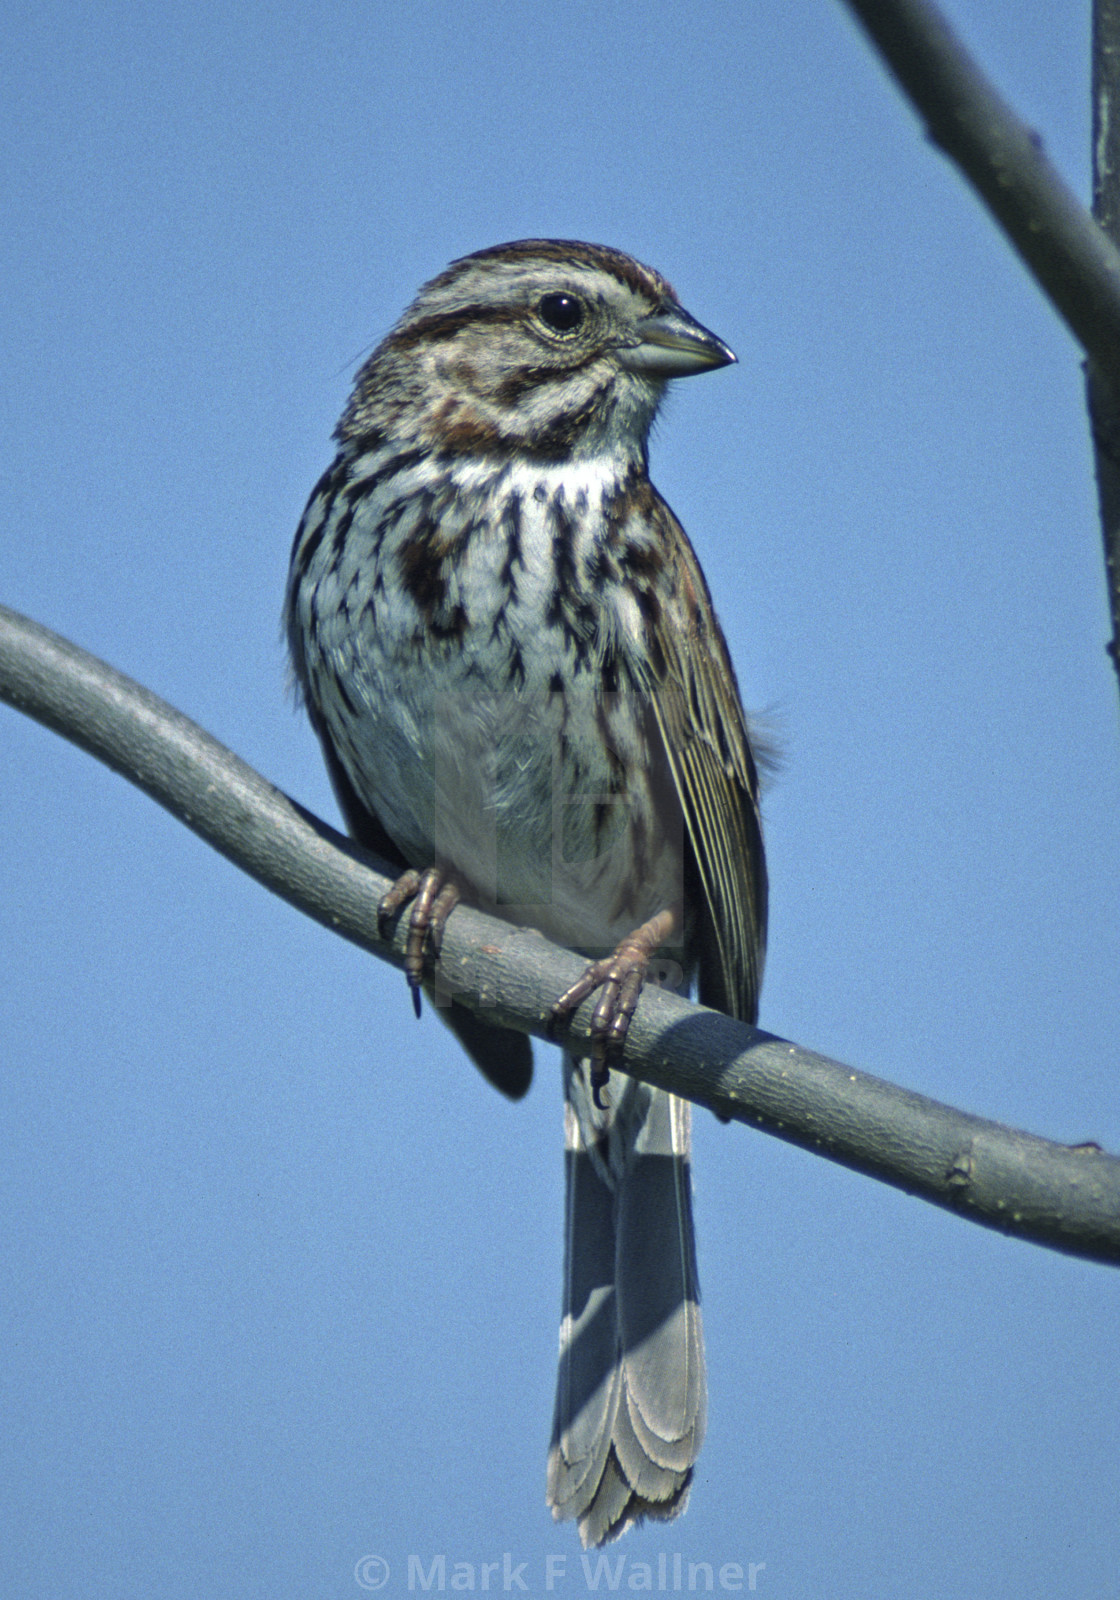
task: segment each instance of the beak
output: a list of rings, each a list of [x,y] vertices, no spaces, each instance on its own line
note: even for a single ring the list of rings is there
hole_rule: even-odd
[[[679,307],[672,307],[641,320],[637,325],[638,341],[620,349],[618,359],[624,368],[640,375],[666,379],[703,372],[736,362],[737,358],[727,345]]]

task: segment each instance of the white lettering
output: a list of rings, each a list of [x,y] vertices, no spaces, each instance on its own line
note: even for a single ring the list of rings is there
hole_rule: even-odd
[[[446,1588],[446,1558],[443,1554],[433,1557],[431,1568],[425,1577],[419,1556],[410,1555],[408,1565],[408,1590],[414,1590],[418,1584],[421,1589],[428,1591],[432,1589],[434,1583],[439,1592]]]
[[[626,1559],[624,1554],[618,1557],[613,1573],[610,1567],[609,1559],[601,1552],[597,1557],[593,1572],[590,1558],[586,1553],[581,1555],[581,1560],[587,1585],[590,1590],[598,1590],[600,1582],[605,1576],[607,1589],[614,1591],[619,1588]]]
[[[507,1593],[516,1585],[520,1591],[527,1591],[527,1584],[521,1575],[526,1569],[528,1562],[524,1561],[518,1564],[516,1568],[512,1568],[512,1557],[509,1551],[503,1553],[503,1588]]]

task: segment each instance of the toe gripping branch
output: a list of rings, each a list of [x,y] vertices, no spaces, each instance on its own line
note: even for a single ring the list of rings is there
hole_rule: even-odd
[[[681,925],[680,910],[670,907],[653,917],[622,940],[612,954],[589,964],[580,978],[553,1005],[549,1031],[555,1033],[593,991],[602,990],[591,1019],[591,1084],[595,1105],[602,1110],[608,1109],[602,1095],[609,1081],[610,1063],[620,1054],[654,954]],[[438,961],[447,920],[461,898],[461,891],[442,869],[434,865],[422,872],[411,869],[402,874],[380,900],[377,915],[379,931],[387,939],[390,922],[411,901],[405,957],[405,971],[417,1017],[421,1015],[421,991],[425,958]]]
[[[382,937],[388,937],[388,925],[405,905],[411,901],[405,957],[405,973],[412,995],[416,1017],[421,1015],[421,989],[425,956],[434,962],[439,959],[446,923],[461,897],[460,890],[441,868],[433,865],[422,873],[411,869],[402,874],[380,900],[377,912],[378,927]]]
[[[659,913],[622,940],[610,956],[590,963],[580,978],[555,1003],[552,1009],[550,1031],[554,1031],[577,1010],[580,1004],[596,989],[603,989],[591,1019],[591,1084],[595,1106],[607,1110],[601,1094],[608,1084],[611,1060],[620,1054],[645,981],[652,956],[680,926],[681,918],[678,908],[669,908]]]

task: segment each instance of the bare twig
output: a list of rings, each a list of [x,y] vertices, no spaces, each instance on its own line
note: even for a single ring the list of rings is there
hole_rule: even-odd
[[[936,6],[925,0],[846,0],[924,121],[930,138],[951,158],[985,203],[1092,361],[1120,388],[1120,254],[1047,159],[1039,135],[1017,116],[963,47]]]
[[[1117,248],[1117,178],[1120,126],[1117,0],[1094,0],[1094,220],[1046,158],[1039,135],[1019,118],[972,59],[931,0],[846,0],[926,124],[930,138],[952,159],[983,200],[1088,356],[1088,403],[1095,448],[1113,634],[1108,650],[1120,675],[1120,252]]]
[[[1093,213],[1113,243],[1120,243],[1120,0],[1095,0],[1093,15],[1092,97],[1093,109]],[[1120,384],[1100,382],[1091,363],[1087,376],[1087,398],[1095,455],[1099,501],[1113,632],[1109,651],[1120,674]]]
[[[1068,1148],[955,1110],[666,994],[648,991],[641,999],[626,1045],[624,1065],[633,1074],[978,1222],[1061,1251],[1120,1264],[1120,1161],[1091,1146]],[[71,740],[135,783],[241,869],[326,927],[377,955],[402,965],[404,929],[388,944],[377,931],[376,905],[389,880],[371,857],[280,792],[196,725],[135,682],[26,618],[0,606],[0,697]],[[553,999],[582,971],[580,958],[469,908],[460,906],[446,927],[440,985],[485,1018],[544,1037]],[[586,1038],[594,1002],[588,1000],[572,1022],[571,1037]]]

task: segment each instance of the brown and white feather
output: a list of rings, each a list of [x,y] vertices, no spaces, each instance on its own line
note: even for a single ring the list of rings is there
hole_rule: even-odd
[[[754,1021],[765,940],[766,888],[755,761],[731,663],[697,559],[680,524],[648,479],[647,435],[669,379],[734,360],[728,348],[686,314],[667,280],[618,251],[569,241],[526,240],[465,256],[428,283],[362,368],[336,433],[340,453],[313,492],[294,543],[285,614],[295,680],[321,740],[351,829],[408,868],[440,867],[467,899],[595,957],[613,949],[640,925],[675,906],[670,956],[707,1004]],[[567,1234],[560,1374],[548,1482],[554,1515],[578,1518],[584,1543],[602,1543],[644,1516],[673,1517],[684,1507],[705,1424],[706,1387],[691,1211],[689,1106],[613,1071],[607,1109],[599,1105],[588,1063],[566,1058]],[[511,1094],[525,1091],[529,1071],[525,1042],[453,1008],[447,1018],[488,1076]]]

